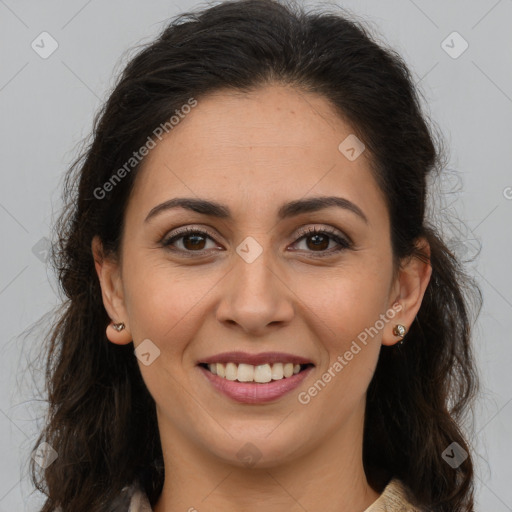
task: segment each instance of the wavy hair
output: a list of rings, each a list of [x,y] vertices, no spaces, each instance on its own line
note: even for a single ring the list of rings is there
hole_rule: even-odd
[[[131,345],[119,346],[109,342],[104,331],[110,320],[105,310],[91,250],[91,240],[98,234],[106,254],[119,255],[124,215],[139,163],[100,199],[97,192],[152,134],[192,97],[198,100],[213,91],[230,90],[245,92],[276,83],[294,86],[300,92],[322,94],[364,143],[371,157],[372,173],[383,192],[389,212],[395,269],[408,257],[418,257],[432,266],[432,274],[419,311],[402,346],[382,347],[376,370],[368,389],[363,442],[363,464],[369,483],[379,492],[393,476],[402,480],[409,490],[413,503],[425,510],[440,512],[473,511],[474,473],[469,437],[464,426],[479,387],[471,345],[473,304],[477,316],[481,306],[481,291],[428,217],[428,178],[443,171],[443,145],[422,110],[419,94],[403,58],[375,38],[364,22],[345,12],[307,11],[290,1],[262,0],[229,0],[200,10],[190,11],[172,19],[153,42],[143,45],[125,66],[106,102],[95,116],[91,139],[65,174],[63,190],[64,208],[56,224],[51,261],[65,297],[45,341],[45,380],[49,406],[46,421],[34,448],[45,440],[58,452],[58,459],[42,470],[31,461],[31,481],[47,497],[41,511],[108,512],[124,486],[138,480],[154,506],[163,487],[164,469],[154,401],[144,383]],[[455,470],[443,459],[443,451],[454,441],[467,451],[469,457]],[[415,243],[424,236],[430,245],[430,257]]]

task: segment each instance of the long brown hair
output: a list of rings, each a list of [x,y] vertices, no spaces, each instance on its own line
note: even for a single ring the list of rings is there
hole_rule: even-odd
[[[139,480],[153,505],[159,497],[164,482],[164,468],[154,402],[143,381],[131,345],[119,346],[109,342],[104,331],[110,320],[104,308],[91,250],[91,239],[98,234],[107,253],[118,254],[126,205],[139,164],[107,191],[97,192],[153,133],[192,97],[199,101],[207,93],[228,88],[244,92],[273,83],[289,84],[302,91],[322,94],[349,124],[372,156],[373,173],[386,198],[391,221],[393,254],[397,263],[410,256],[427,259],[414,245],[419,237],[427,237],[431,250],[432,276],[419,311],[402,347],[383,347],[367,396],[363,450],[364,466],[369,483],[380,492],[392,476],[404,481],[416,504],[426,510],[445,512],[473,511],[473,464],[469,442],[463,429],[478,386],[470,341],[472,304],[476,315],[481,307],[481,292],[426,217],[427,177],[443,170],[442,142],[425,118],[411,74],[401,57],[375,40],[366,25],[338,12],[308,12],[294,4],[267,0],[227,1],[198,12],[188,12],[172,20],[155,41],[142,48],[123,70],[112,93],[95,119],[91,141],[68,170],[64,185],[65,208],[55,227],[52,262],[65,298],[47,339],[46,378],[49,407],[46,424],[34,448],[45,440],[58,454],[58,458],[42,471],[32,460],[31,475],[35,486],[47,496],[41,512],[61,510],[79,512],[108,511],[124,486]],[[469,455],[456,469],[448,465],[441,454],[456,441]]]

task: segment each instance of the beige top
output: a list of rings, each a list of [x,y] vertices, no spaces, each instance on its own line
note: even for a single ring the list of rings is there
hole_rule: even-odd
[[[421,512],[418,508],[414,507],[407,499],[405,493],[405,488],[401,481],[397,479],[392,479],[385,488],[378,499],[363,512]]]
[[[379,498],[363,512],[420,512],[420,510],[411,505],[405,496],[405,489],[402,483],[397,479],[392,479],[385,488]],[[127,512],[153,512],[147,496],[143,490],[135,485],[123,488],[129,493],[131,498]]]

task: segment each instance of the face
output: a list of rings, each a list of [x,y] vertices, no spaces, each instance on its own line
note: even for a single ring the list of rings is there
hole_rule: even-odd
[[[200,100],[195,108],[149,153],[137,177],[126,211],[120,262],[97,263],[106,307],[112,319],[126,323],[123,334],[107,331],[112,342],[141,345],[147,365],[138,359],[141,374],[156,403],[161,438],[190,447],[206,456],[240,466],[245,455],[257,459],[262,467],[292,461],[337,436],[356,438],[361,434],[366,391],[374,372],[381,345],[400,341],[391,331],[398,322],[409,326],[416,313],[423,287],[407,286],[407,276],[394,280],[389,218],[385,201],[371,173],[366,151],[354,160],[337,149],[352,132],[323,97],[276,85],[249,94],[220,92]],[[220,208],[197,206],[156,207],[179,197],[216,203]],[[323,205],[311,198],[339,198]],[[296,373],[283,377],[292,362]],[[261,382],[237,382],[255,378]]]

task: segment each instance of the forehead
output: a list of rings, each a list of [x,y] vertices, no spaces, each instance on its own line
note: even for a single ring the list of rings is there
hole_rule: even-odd
[[[338,116],[326,98],[287,86],[276,85],[258,89],[250,93],[227,91],[219,91],[197,100],[197,104],[147,155],[135,183],[134,191],[139,200],[138,205],[147,209],[157,203],[180,195],[212,198],[230,203],[234,210],[248,205],[247,200],[262,205],[274,200],[281,204],[283,199],[292,200],[309,195],[332,195],[334,191],[365,207],[380,207],[379,215],[383,215],[384,201],[370,171],[368,155],[364,152],[354,160],[349,160],[339,149],[340,143],[354,135],[351,127]]]

